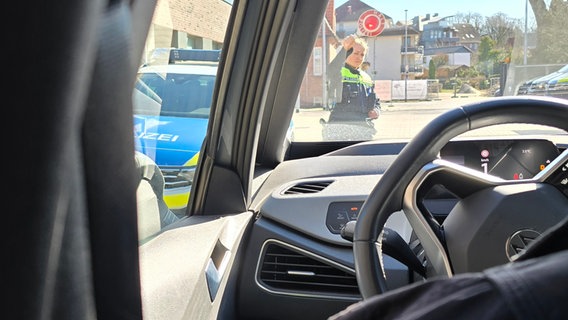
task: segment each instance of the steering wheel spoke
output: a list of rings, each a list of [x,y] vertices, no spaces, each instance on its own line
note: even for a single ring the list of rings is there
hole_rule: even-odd
[[[450,259],[447,254],[443,240],[442,231],[432,214],[420,205],[427,191],[435,185],[439,184],[461,198],[465,197],[484,188],[492,187],[507,182],[500,178],[482,173],[464,166],[440,159],[435,159],[422,167],[409,184],[405,191],[403,201],[403,210],[423,249],[428,261],[428,272],[430,276],[453,276]]]
[[[436,159],[425,165],[416,175],[409,185],[407,189],[411,189],[415,190],[415,198],[419,198],[425,194],[433,185],[442,185],[446,189],[460,198],[464,198],[482,189],[499,185],[506,184],[511,182],[495,176],[483,173],[465,166],[444,160],[440,159]]]

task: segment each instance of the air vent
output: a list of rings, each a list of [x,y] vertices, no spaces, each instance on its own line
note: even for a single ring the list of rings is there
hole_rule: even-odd
[[[272,291],[277,291],[285,293],[295,293],[305,295],[326,295],[324,296],[337,295],[360,296],[355,275],[347,272],[329,264],[324,263],[314,258],[299,252],[282,246],[278,244],[271,243],[266,246],[259,277],[261,283],[267,288]]]
[[[293,186],[287,189],[287,190],[283,193],[288,195],[297,194],[303,194],[316,193],[321,191],[331,184],[334,181],[320,181],[316,182],[311,182],[301,183]]]

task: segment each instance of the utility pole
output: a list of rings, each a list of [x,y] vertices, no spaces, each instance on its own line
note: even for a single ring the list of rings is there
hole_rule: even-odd
[[[328,100],[327,79],[326,75],[327,71],[327,54],[326,23],[327,21],[325,15],[322,24],[322,90],[322,105],[325,111],[329,109]]]
[[[527,56],[528,38],[528,34],[527,36],[528,30],[528,0],[526,0],[525,7],[525,17],[524,36],[524,55],[523,64],[526,65],[527,65]]]
[[[405,34],[404,38],[405,52],[404,60],[405,64],[405,89],[404,87],[405,93],[405,103],[407,100],[407,92],[408,72],[409,68],[408,63],[408,32],[407,13],[408,9],[405,9]]]

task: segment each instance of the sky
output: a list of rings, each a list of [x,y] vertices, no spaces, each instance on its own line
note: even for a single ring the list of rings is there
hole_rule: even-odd
[[[519,18],[524,20],[526,0],[452,0],[361,0],[378,11],[391,17],[394,22],[404,20],[405,16],[405,9],[409,10],[406,16],[410,19],[419,15],[424,16],[429,13],[432,14],[437,13],[441,16],[448,16],[456,14],[457,12],[464,13],[478,13],[484,16],[491,16],[496,13],[501,12],[512,18]],[[466,4],[475,4],[475,10],[465,11],[459,8]],[[338,7],[348,1],[346,0],[335,0],[335,7]],[[532,11],[529,4],[528,10],[529,12],[529,20],[531,19]]]

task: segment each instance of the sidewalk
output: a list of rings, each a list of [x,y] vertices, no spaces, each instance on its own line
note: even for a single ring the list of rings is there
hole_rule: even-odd
[[[480,94],[456,94],[444,92],[439,94],[438,97],[430,100],[410,100],[406,101],[402,100],[387,101],[387,102],[381,101],[381,111],[391,111],[395,109],[417,108],[424,109],[447,109],[490,98]]]

